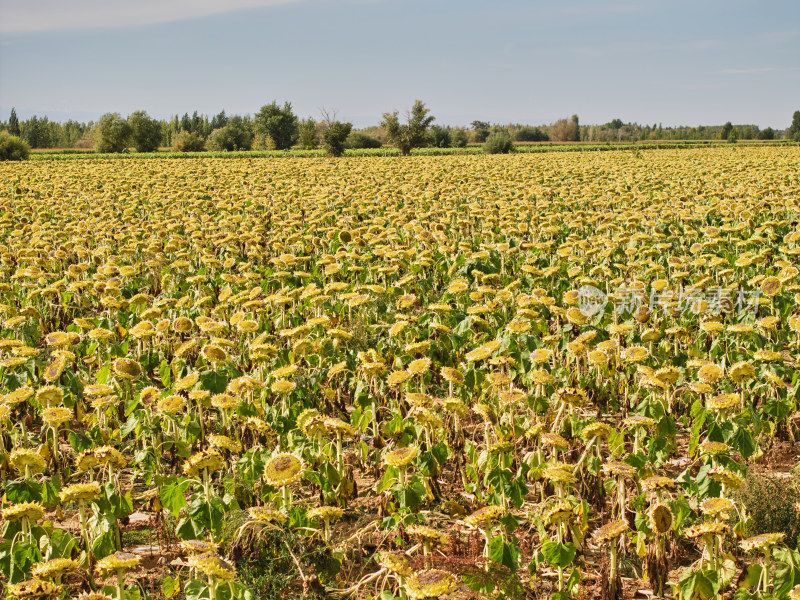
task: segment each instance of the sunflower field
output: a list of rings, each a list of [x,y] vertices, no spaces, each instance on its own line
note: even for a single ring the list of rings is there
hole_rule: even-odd
[[[0,165],[0,582],[7,598],[246,600],[258,598],[556,598],[800,599],[800,437],[800,307],[800,147],[787,146],[621,151],[498,156],[182,159],[38,161]]]

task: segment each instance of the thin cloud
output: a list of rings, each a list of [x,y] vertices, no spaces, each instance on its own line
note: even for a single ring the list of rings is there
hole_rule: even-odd
[[[300,0],[227,0],[223,2],[215,0],[15,0],[0,0],[0,34],[16,34],[79,29],[100,29],[141,26],[198,18],[247,9],[267,7],[296,2]]]

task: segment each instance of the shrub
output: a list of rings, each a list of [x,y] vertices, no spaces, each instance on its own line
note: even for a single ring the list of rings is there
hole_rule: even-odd
[[[242,117],[234,116],[227,119],[227,124],[220,128],[213,130],[206,142],[206,146],[208,150],[217,151],[227,151],[250,150],[252,145],[252,135],[248,125]]]
[[[379,148],[383,145],[380,140],[361,132],[351,132],[345,142],[345,148],[352,149]]]
[[[785,543],[792,548],[796,548],[800,534],[800,515],[794,506],[800,496],[800,480],[796,477],[787,478],[771,475],[751,473],[747,478],[740,492],[740,498],[751,520],[747,533],[748,537],[765,533],[777,533],[781,532],[786,534]]]
[[[174,150],[181,152],[197,152],[205,150],[205,142],[202,137],[198,134],[185,131],[181,131],[178,135],[174,143]]]
[[[487,154],[504,154],[514,151],[513,143],[509,135],[505,132],[496,132],[491,134],[490,134],[483,146],[483,152]]]
[[[515,140],[522,142],[532,142],[546,141],[550,140],[546,132],[537,127],[523,126],[516,130],[515,135]]]
[[[0,131],[0,160],[4,161],[11,160],[26,160],[29,156],[30,148],[27,143],[20,138],[12,135],[5,131]]]
[[[102,153],[113,153],[122,152],[127,149],[130,139],[132,130],[130,124],[117,113],[105,113],[98,121],[94,127],[93,131],[94,147],[97,152]]]
[[[438,148],[448,148],[452,146],[452,137],[449,128],[438,126],[432,126],[430,132],[430,146]]]

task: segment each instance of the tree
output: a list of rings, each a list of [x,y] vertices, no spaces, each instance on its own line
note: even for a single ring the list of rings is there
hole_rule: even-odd
[[[278,150],[284,150],[289,148],[297,141],[299,134],[298,120],[292,111],[292,107],[289,102],[285,102],[283,108],[279,107],[275,100],[271,104],[262,106],[259,112],[255,114],[254,125],[256,134],[262,147],[267,148],[271,146]]]
[[[122,152],[128,147],[131,135],[131,127],[127,120],[123,119],[118,113],[106,113],[99,119],[94,128],[93,132],[94,146],[96,151],[101,153]]]
[[[775,140],[775,130],[768,126],[766,129],[759,131],[758,136],[757,136],[759,140]]]
[[[739,138],[739,131],[737,127],[732,127],[727,137],[727,141],[730,143],[737,143]]]
[[[12,107],[11,112],[9,119],[8,126],[8,132],[13,136],[20,136],[20,127],[18,118],[14,107]]]
[[[317,124],[313,119],[309,118],[300,122],[299,127],[299,134],[298,141],[300,146],[304,149],[314,149],[318,147],[319,143],[317,132]]]
[[[524,126],[517,129],[514,136],[516,141],[527,142],[532,142],[547,141],[549,138],[547,134],[538,127],[532,127]]]
[[[152,152],[156,150],[160,144],[161,140],[161,123],[157,120],[150,117],[145,111],[140,110],[132,113],[128,116],[128,123],[130,127],[130,135],[132,143],[138,152]]]
[[[457,148],[466,148],[468,141],[468,137],[466,131],[462,128],[454,129],[451,135],[451,139],[452,147]]]
[[[580,141],[580,129],[577,115],[573,115],[570,120],[564,119],[560,119],[554,124],[550,126],[550,139],[557,141]]]
[[[338,121],[327,121],[322,135],[323,141],[323,148],[328,156],[339,157],[344,153],[345,143],[352,129],[352,123],[347,122],[345,123]]]
[[[210,124],[212,131],[221,128],[225,127],[228,123],[228,117],[223,109],[220,113],[213,117]]]
[[[800,141],[800,110],[793,112],[793,117],[792,122],[790,126],[786,132],[786,138],[791,139],[796,141]]]
[[[242,116],[234,116],[226,119],[227,125],[213,130],[209,136],[206,145],[208,150],[215,151],[227,151],[250,150],[252,145],[252,134],[250,130],[249,124]]]
[[[449,128],[438,126],[432,126],[430,132],[430,146],[438,148],[447,148],[452,147],[452,136]]]
[[[491,123],[477,120],[474,120],[471,124],[474,134],[476,142],[481,143],[485,142],[490,133],[490,124]]]
[[[396,145],[400,150],[402,155],[408,155],[413,148],[420,147],[425,144],[427,131],[431,124],[435,119],[429,112],[422,101],[416,100],[411,110],[406,114],[406,124],[399,123],[398,112],[384,113],[381,125],[386,132],[387,138],[391,144]]]
[[[720,131],[720,139],[727,140],[733,128],[732,122],[728,121],[722,127]]]
[[[202,152],[205,148],[205,141],[199,134],[186,131],[181,131],[175,139],[173,147],[176,151],[183,152]]]
[[[23,160],[28,159],[30,148],[26,142],[18,137],[12,135],[7,131],[0,131],[0,161],[15,160]]]

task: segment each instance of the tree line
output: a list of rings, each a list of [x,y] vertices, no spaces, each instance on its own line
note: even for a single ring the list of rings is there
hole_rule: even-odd
[[[324,111],[320,119],[301,119],[294,113],[291,103],[280,104],[276,101],[263,106],[253,115],[227,115],[224,110],[210,117],[196,112],[159,120],[140,110],[123,117],[118,113],[107,113],[96,122],[83,123],[71,120],[62,123],[36,116],[20,121],[13,107],[8,121],[0,123],[0,130],[19,137],[31,148],[92,148],[99,152],[123,152],[132,148],[140,152],[149,152],[166,147],[181,151],[202,151],[281,150],[297,147],[304,149],[323,148],[329,155],[340,155],[346,148],[375,148],[387,144],[397,146],[404,155],[417,147],[463,147],[470,143],[484,144],[487,151],[508,151],[515,142],[624,142],[674,140],[709,140],[786,139],[800,141],[800,111],[796,111],[787,130],[761,129],[754,124],[735,125],[730,122],[720,125],[688,127],[663,127],[659,124],[624,123],[620,118],[604,124],[583,125],[576,114],[547,125],[497,124],[476,120],[464,127],[439,126],[422,101],[417,100],[401,119],[398,112],[385,113],[379,125],[357,130],[349,123],[336,120],[336,115]]]

